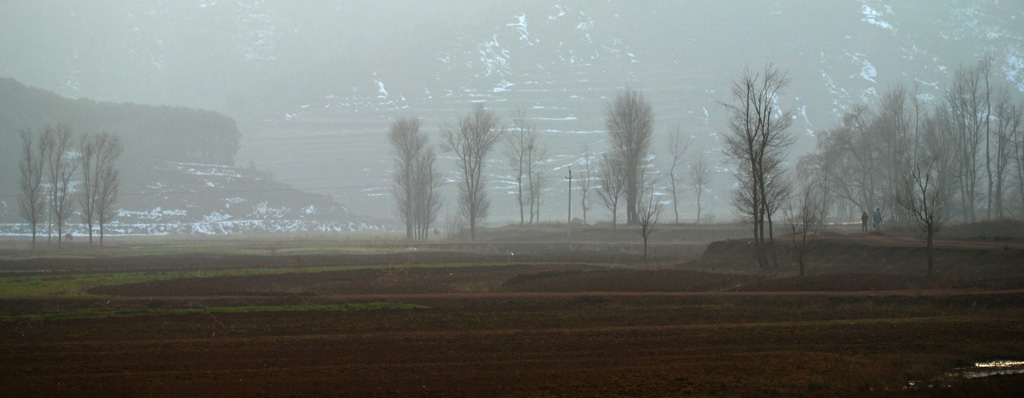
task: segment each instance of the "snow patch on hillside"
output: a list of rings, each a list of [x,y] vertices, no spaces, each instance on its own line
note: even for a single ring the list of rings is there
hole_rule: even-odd
[[[519,34],[520,41],[525,41],[528,45],[532,46],[534,44],[530,41],[528,27],[526,17],[526,13],[516,16],[519,22],[506,24],[506,26],[514,28]]]
[[[1024,92],[1024,56],[1018,49],[1013,49],[1006,56],[1004,65],[1002,67],[1003,72],[1005,73],[1008,80],[1017,87],[1020,91]]]
[[[553,15],[549,15],[548,18],[550,20],[555,20],[562,16],[566,15],[566,10],[562,8],[562,6],[557,4],[553,6],[557,11],[557,14]]]
[[[882,19],[883,14],[866,4],[863,4],[861,8],[862,20],[863,21],[889,31],[895,32],[895,28],[888,22]],[[887,14],[892,14],[892,10],[889,6],[885,6]]]
[[[503,76],[507,75],[511,72],[509,63],[510,59],[510,51],[502,48],[498,40],[498,35],[494,34],[491,40],[484,43],[479,46],[480,61],[484,66],[485,71],[483,76],[490,76],[493,74],[499,74]]]
[[[865,54],[861,53],[850,54],[849,52],[845,54],[854,62],[859,63],[861,68],[859,76],[867,81],[874,83],[876,82],[875,78],[877,77],[877,71],[871,62],[866,59]]]

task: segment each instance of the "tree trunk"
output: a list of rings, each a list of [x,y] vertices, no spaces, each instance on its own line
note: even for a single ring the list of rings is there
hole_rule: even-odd
[[[697,204],[697,211],[696,224],[700,224],[701,216],[701,200],[702,188],[698,189]]]
[[[673,207],[675,222],[677,225],[679,222],[678,204],[677,196],[676,179],[674,174],[671,174],[672,193]]]
[[[933,226],[929,225],[928,227],[927,236],[927,277],[931,278],[933,274],[934,264],[934,257],[933,240],[934,230]]]

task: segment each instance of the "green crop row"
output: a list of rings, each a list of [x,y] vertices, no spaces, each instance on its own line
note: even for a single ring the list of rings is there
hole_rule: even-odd
[[[88,290],[97,287],[192,278],[206,278],[232,276],[277,275],[295,273],[312,273],[364,269],[379,269],[396,268],[392,265],[370,265],[364,266],[285,267],[277,268],[254,268],[210,270],[148,272],[122,272],[17,276],[0,277],[0,297],[7,298],[88,296]],[[493,266],[526,265],[530,263],[444,263],[442,264],[419,264],[401,267],[430,268],[457,268],[475,266]],[[617,265],[605,264],[593,264],[601,266],[614,267]]]
[[[126,317],[162,315],[177,315],[200,314],[229,313],[274,312],[324,311],[378,310],[383,309],[414,309],[429,308],[424,306],[411,304],[387,302],[370,302],[366,303],[355,303],[320,305],[307,304],[303,305],[267,306],[246,306],[191,308],[132,309],[126,310],[90,310],[46,313],[0,316],[0,322],[35,321],[42,321],[68,319],[121,318]]]

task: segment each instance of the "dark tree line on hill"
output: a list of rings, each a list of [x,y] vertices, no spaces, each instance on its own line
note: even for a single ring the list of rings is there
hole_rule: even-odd
[[[76,143],[69,127],[62,125],[47,125],[37,135],[28,129],[21,132],[22,145],[19,165],[20,179],[19,211],[21,215],[30,225],[32,233],[32,250],[36,248],[37,233],[45,222],[48,243],[52,240],[55,231],[58,250],[63,240],[66,226],[77,202],[82,221],[88,228],[89,244],[93,243],[94,226],[98,227],[100,245],[103,245],[103,226],[112,219],[119,186],[118,170],[114,168],[115,161],[121,156],[123,149],[118,136],[107,133],[81,135]]]
[[[0,145],[0,184],[11,184],[18,179],[16,163],[20,157],[18,144],[20,131],[38,129],[41,125],[72,126],[79,131],[106,131],[118,134],[124,148],[123,159],[128,169],[147,167],[157,161],[173,161],[232,165],[240,143],[240,135],[234,120],[216,112],[175,107],[109,103],[82,99],[68,99],[48,91],[27,87],[11,79],[0,79],[0,132],[0,142],[15,144]]]

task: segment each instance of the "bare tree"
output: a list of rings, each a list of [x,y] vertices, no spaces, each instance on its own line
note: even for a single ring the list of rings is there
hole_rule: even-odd
[[[899,211],[900,207],[886,206],[890,201],[891,195],[901,183],[902,176],[908,172],[909,166],[911,139],[914,133],[914,118],[910,113],[917,110],[908,104],[908,96],[906,87],[901,83],[892,84],[883,95],[879,105],[877,115],[873,122],[872,137],[871,141],[875,147],[873,151],[878,154],[879,158],[875,159],[883,186],[884,193],[881,204],[896,222],[900,222],[907,217]]]
[[[877,162],[882,156],[874,142],[873,131],[874,119],[867,106],[856,106],[842,118],[841,125],[833,129],[819,133],[818,150],[820,156],[828,156],[818,163],[828,186],[829,197],[836,199],[838,208],[844,209],[855,208],[857,215],[866,210],[880,207],[886,197],[881,188],[883,183],[880,177],[880,162]]]
[[[605,153],[602,158],[599,174],[601,185],[597,191],[599,196],[606,208],[610,211],[612,218],[612,225],[614,230],[617,224],[617,211],[625,190],[625,176],[616,170],[620,169],[619,160]]]
[[[20,180],[21,196],[19,200],[20,215],[30,224],[32,235],[32,250],[35,250],[38,227],[46,210],[46,194],[42,182],[47,154],[42,152],[42,145],[33,143],[35,137],[29,130],[21,130],[22,142],[22,158],[20,164]]]
[[[56,130],[53,126],[47,125],[42,130],[39,139],[39,152],[43,159],[45,171],[43,173],[45,181],[44,195],[46,204],[47,244],[49,245],[52,239],[53,207],[53,176],[50,169],[50,161],[51,153],[56,143]]]
[[[535,221],[540,224],[541,218],[541,199],[544,186],[543,172],[539,171],[533,171],[530,183],[530,190],[531,214],[530,216],[531,224]]]
[[[738,166],[736,176],[740,183],[740,189],[734,193],[733,205],[753,226],[755,257],[761,268],[768,268],[770,264],[765,237],[766,228],[771,240],[771,215],[783,201],[786,185],[780,165],[784,155],[783,150],[794,141],[787,131],[793,120],[791,112],[779,110],[776,105],[780,91],[786,87],[788,80],[784,73],[769,63],[761,74],[756,74],[747,68],[740,80],[734,83],[732,94],[734,103],[725,105],[730,113],[730,127],[726,137],[725,154],[734,160]]]
[[[103,246],[105,233],[104,226],[112,220],[115,214],[113,207],[116,201],[119,190],[119,173],[112,165],[101,170],[97,186],[98,193],[95,204],[95,214],[99,228],[100,246]]]
[[[991,219],[993,200],[993,179],[991,153],[992,146],[991,141],[992,99],[991,101],[991,78],[992,70],[995,64],[995,60],[992,54],[986,54],[978,62],[976,67],[980,78],[983,82],[984,98],[984,116],[983,116],[985,143],[985,161],[987,181],[986,206],[986,219]]]
[[[546,151],[538,142],[538,135],[524,109],[520,109],[512,113],[512,127],[505,136],[505,143],[504,148],[505,154],[513,171],[517,187],[516,198],[519,208],[521,226],[525,221],[525,210],[528,204],[531,206],[530,219],[532,224],[534,212],[533,206],[537,201],[532,199],[531,194],[537,190],[533,189],[535,170],[543,159]],[[526,179],[527,184],[524,188],[524,179]]]
[[[1008,87],[1004,84],[997,95],[995,108],[996,132],[996,162],[994,200],[994,205],[997,219],[1004,217],[1005,206],[1004,201],[1007,172],[1015,146],[1014,141],[1020,134],[1022,118],[1023,118],[1021,106],[1014,103]]]
[[[1008,141],[1011,148],[1008,151],[1013,158],[1014,172],[1016,176],[1017,194],[1019,201],[1017,211],[1018,217],[1024,219],[1024,122],[1024,102],[1017,102],[1017,105],[1012,106],[1015,110],[1008,112],[1009,116],[1013,116],[1013,122],[1006,129],[1005,134],[1009,137]]]
[[[580,191],[580,201],[583,214],[583,223],[587,224],[587,213],[591,206],[589,198],[592,185],[592,169],[593,155],[587,145],[584,145],[583,150],[583,157],[582,162],[583,168],[583,172],[577,179],[577,185]]]
[[[903,188],[896,197],[897,204],[905,209],[916,221],[919,227],[926,235],[927,259],[927,276],[932,276],[934,267],[934,256],[933,241],[934,235],[943,227],[945,219],[945,187],[941,184],[942,180],[939,176],[940,168],[936,166],[938,154],[926,154],[918,158],[909,174],[905,179]]]
[[[681,127],[677,125],[671,128],[667,134],[665,144],[669,154],[670,164],[669,173],[672,198],[673,205],[674,221],[677,225],[679,223],[678,200],[678,196],[679,188],[676,182],[680,179],[677,176],[677,167],[682,167],[683,159],[693,141],[689,137],[685,136]]]
[[[804,184],[801,193],[793,200],[788,201],[783,210],[784,219],[790,230],[792,242],[796,251],[800,277],[805,276],[805,256],[809,249],[808,240],[808,235],[817,231],[825,214],[824,202],[815,197],[814,184]]]
[[[956,168],[954,172],[957,177],[957,187],[960,200],[960,211],[964,219],[976,221],[978,170],[978,154],[982,142],[986,122],[984,96],[982,89],[983,81],[978,69],[961,66],[955,72],[953,83],[946,95],[946,104],[948,111],[945,115],[946,128],[950,135]]]
[[[416,238],[422,240],[428,240],[430,226],[435,222],[440,211],[442,203],[440,189],[443,184],[443,177],[436,167],[436,155],[432,147],[427,147],[421,155],[417,157],[415,166],[414,197],[414,213],[416,217]]]
[[[72,191],[72,180],[79,164],[72,159],[72,135],[70,130],[67,126],[59,125],[55,127],[47,126],[44,130],[43,139],[49,142],[48,158],[47,158],[50,187],[50,209],[57,232],[58,249],[60,248],[64,231],[63,230],[70,215],[73,206]]]
[[[637,214],[638,214],[637,222],[639,226],[639,231],[642,237],[643,243],[643,259],[645,263],[648,262],[648,245],[649,239],[659,221],[663,206],[657,199],[654,188],[654,183],[652,181],[645,199],[639,203]]]
[[[80,187],[79,203],[83,222],[87,225],[90,245],[93,243],[93,236],[94,224],[97,220],[96,214],[101,197],[101,191],[102,177],[106,170],[113,167],[113,163],[119,158],[123,150],[118,136],[104,132],[97,135],[83,135],[79,147],[79,161],[83,176]]]
[[[95,186],[97,185],[98,173],[93,170],[94,161],[96,156],[96,144],[93,138],[88,134],[83,134],[80,138],[78,150],[79,154],[78,159],[82,173],[82,179],[78,187],[80,212],[82,221],[87,227],[90,246],[92,243],[92,236],[94,217]]]
[[[483,172],[487,155],[502,135],[499,125],[499,119],[493,111],[486,110],[482,104],[477,104],[471,114],[460,120],[458,127],[444,126],[440,128],[444,143],[444,150],[455,153],[458,170],[461,180],[459,184],[459,210],[469,223],[471,240],[475,240],[476,226],[479,220],[487,216],[490,203],[484,192],[486,182]]]
[[[421,123],[419,119],[413,118],[399,118],[392,123],[388,135],[388,139],[391,145],[396,169],[393,173],[395,185],[393,190],[396,200],[399,219],[406,224],[406,240],[413,240],[417,218],[414,209],[416,202],[415,192],[417,172],[416,168],[418,159],[422,156],[427,144],[427,136],[420,132]]]
[[[696,203],[697,209],[696,223],[701,224],[702,206],[702,195],[705,189],[711,182],[712,174],[705,155],[702,151],[691,165],[690,172],[690,180],[697,195],[697,199]]]
[[[643,187],[641,183],[644,163],[649,154],[653,134],[654,114],[652,104],[645,99],[642,93],[631,88],[627,88],[620,92],[616,96],[605,108],[606,124],[611,140],[612,146],[611,150],[615,157],[619,159],[617,172],[623,175],[626,204],[627,224],[634,224],[637,220],[637,209]]]

